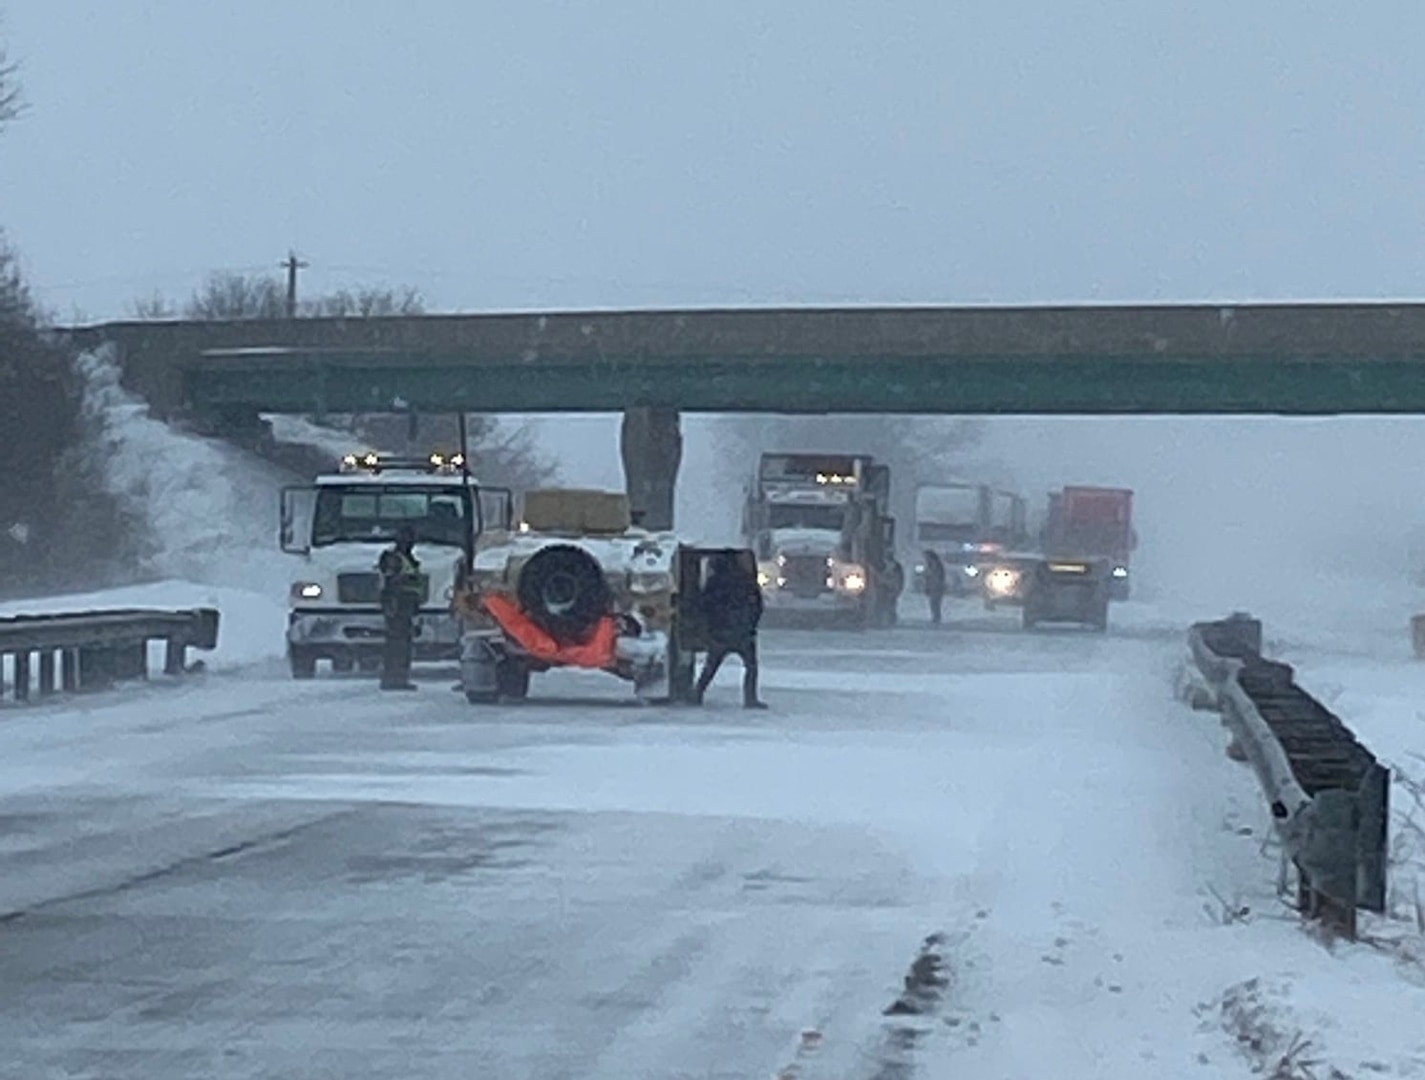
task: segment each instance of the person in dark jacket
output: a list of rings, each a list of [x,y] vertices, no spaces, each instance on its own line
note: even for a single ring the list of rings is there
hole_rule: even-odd
[[[942,621],[942,608],[947,582],[945,564],[934,550],[925,550],[924,555],[924,581],[926,594],[929,602],[932,624],[939,625]]]
[[[380,687],[385,690],[416,690],[410,678],[413,647],[414,619],[422,601],[423,586],[419,564],[414,555],[415,532],[410,526],[404,526],[398,531],[394,545],[382,553],[377,566],[382,576],[381,604],[385,620],[385,638]]]
[[[711,644],[696,690],[696,701],[701,704],[707,689],[728,654],[736,654],[743,663],[743,704],[747,709],[763,709],[767,707],[758,697],[757,629],[763,612],[763,597],[755,575],[741,566],[734,555],[720,555],[711,563],[709,578],[702,592],[703,610]]]

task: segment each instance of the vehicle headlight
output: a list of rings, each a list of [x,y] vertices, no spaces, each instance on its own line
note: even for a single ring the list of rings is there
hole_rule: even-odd
[[[842,580],[842,588],[846,591],[852,593],[858,593],[864,590],[866,586],[866,579],[864,573],[857,571],[852,571],[845,574]]]
[[[311,582],[296,582],[291,587],[291,599],[296,600],[310,600],[319,599],[323,594],[323,588],[319,583]]]
[[[990,571],[985,580],[986,589],[993,595],[1002,596],[1011,595],[1018,586],[1019,576],[1017,572],[1009,568],[1003,567],[996,567]]]
[[[1128,568],[1120,566],[1115,566],[1112,570],[1112,576],[1115,578],[1123,579],[1128,577]]]
[[[980,568],[972,564],[964,566],[964,572],[968,578],[977,578],[980,574]]]
[[[771,583],[771,576],[764,570],[759,570],[757,577],[759,587],[765,588]]]

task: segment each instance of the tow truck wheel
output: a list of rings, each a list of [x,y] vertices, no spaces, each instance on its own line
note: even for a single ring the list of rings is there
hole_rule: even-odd
[[[354,659],[349,656],[343,656],[339,657],[333,657],[331,661],[333,671],[337,673],[350,673],[353,669],[355,665]]]
[[[289,647],[288,659],[293,679],[310,679],[315,677],[317,657],[309,649],[298,647]]]

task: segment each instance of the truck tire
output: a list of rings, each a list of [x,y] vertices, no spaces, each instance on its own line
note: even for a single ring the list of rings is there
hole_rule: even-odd
[[[543,549],[534,555],[521,570],[516,592],[521,608],[540,627],[561,643],[585,642],[598,622],[610,611],[611,595],[602,568],[594,557],[582,549],[571,545],[555,545]]]
[[[293,679],[306,680],[315,678],[317,658],[314,652],[309,648],[298,646],[289,646],[288,655],[290,671]]]
[[[331,662],[332,668],[334,672],[344,674],[352,672],[355,666],[355,661],[353,657],[349,656],[338,656],[332,657]]]

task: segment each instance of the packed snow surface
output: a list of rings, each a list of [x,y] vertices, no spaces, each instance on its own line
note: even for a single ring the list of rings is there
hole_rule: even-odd
[[[963,605],[938,633],[919,620],[887,633],[767,632],[763,651],[769,714],[738,710],[735,672],[715,686],[705,710],[637,706],[624,683],[584,672],[539,677],[525,707],[472,708],[450,689],[453,671],[433,669],[417,695],[382,695],[364,678],[290,682],[271,664],[85,702],[18,709],[0,731],[2,798],[17,823],[0,859],[24,859],[25,873],[0,874],[0,909],[45,913],[10,922],[0,1027],[11,1061],[41,1075],[120,1055],[135,1076],[279,1076],[317,1065],[344,1076],[461,1077],[475,1059],[487,1077],[962,1077],[1247,1076],[1252,1065],[1232,1026],[1256,1025],[1265,1054],[1299,1034],[1344,1075],[1425,1075],[1424,994],[1401,955],[1361,945],[1327,948],[1303,931],[1275,894],[1267,815],[1249,772],[1226,757],[1220,724],[1171,700],[1171,676],[1182,642],[1128,626],[1109,634],[1019,634],[1012,616],[985,618]]]

